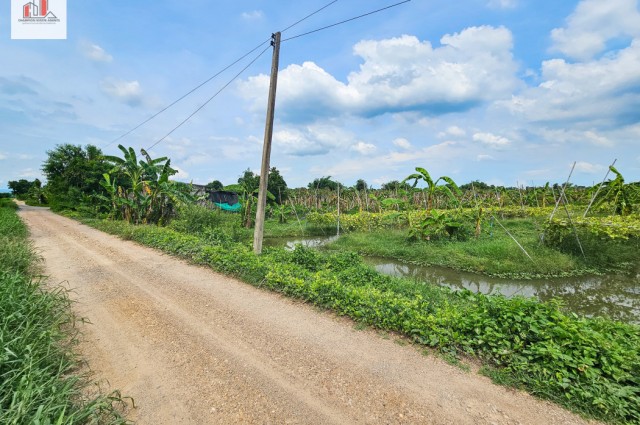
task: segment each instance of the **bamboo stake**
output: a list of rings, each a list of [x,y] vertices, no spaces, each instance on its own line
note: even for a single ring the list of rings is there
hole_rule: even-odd
[[[498,220],[493,213],[492,216],[495,220],[500,226],[514,241],[520,248],[529,259],[535,264],[535,262],[525,249],[515,238]]]

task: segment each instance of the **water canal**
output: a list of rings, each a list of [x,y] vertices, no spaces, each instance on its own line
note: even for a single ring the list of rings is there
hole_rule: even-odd
[[[465,289],[484,294],[501,294],[508,297],[519,296],[534,297],[545,302],[553,298],[561,299],[568,310],[577,314],[591,317],[602,316],[629,323],[640,323],[640,267],[630,274],[613,274],[598,276],[587,276],[539,279],[510,279],[498,278],[441,267],[410,264],[387,258],[364,257],[364,261],[380,272],[388,275],[410,279],[422,283],[436,284],[454,289]],[[316,248],[335,240],[337,236],[328,237],[292,238],[274,238],[265,240],[265,244],[272,246],[281,246],[292,250],[296,244]]]

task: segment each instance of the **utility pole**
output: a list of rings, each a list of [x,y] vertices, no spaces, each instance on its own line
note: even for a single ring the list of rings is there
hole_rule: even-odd
[[[264,227],[267,192],[268,177],[270,166],[270,158],[274,118],[277,81],[279,62],[279,56],[281,33],[277,31],[272,37],[271,44],[274,48],[273,52],[269,94],[264,139],[258,201],[255,224],[253,249],[255,254],[261,254],[262,250]]]

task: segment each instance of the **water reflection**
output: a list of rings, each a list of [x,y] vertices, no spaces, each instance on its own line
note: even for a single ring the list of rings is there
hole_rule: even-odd
[[[365,257],[365,261],[381,273],[449,287],[453,289],[465,289],[485,294],[500,294],[510,297],[518,295],[537,298],[544,301],[554,298],[561,299],[569,311],[586,316],[602,316],[625,322],[640,323],[640,268],[630,275],[610,274],[612,275],[525,280],[493,278],[487,276],[453,270],[441,267],[413,265],[383,258]],[[328,236],[296,239],[280,238],[265,239],[265,245],[274,246],[283,246],[287,249],[293,249],[296,244],[316,248],[335,240],[337,236]]]
[[[407,264],[387,259],[369,257],[364,260],[380,272],[394,276],[409,278],[417,281],[437,284],[456,289],[464,288],[476,292],[487,294],[502,294],[508,297],[519,295],[537,298],[544,301],[554,298],[560,298],[571,312],[588,316],[603,316],[626,322],[640,323],[640,276],[637,272],[630,275],[615,275],[525,280],[494,278],[471,273],[459,272],[445,268]]]

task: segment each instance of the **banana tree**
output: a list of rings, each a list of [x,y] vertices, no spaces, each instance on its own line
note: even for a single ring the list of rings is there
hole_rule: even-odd
[[[457,204],[458,201],[456,197],[461,195],[462,193],[454,181],[449,176],[442,176],[434,181],[431,177],[427,170],[421,167],[414,168],[417,172],[406,177],[401,183],[405,183],[408,181],[413,180],[413,189],[417,186],[418,182],[422,180],[427,184],[426,191],[427,203],[426,210],[431,211],[433,204],[435,198],[438,193],[443,193],[452,201]],[[442,181],[447,183],[447,185],[439,185],[437,184]]]
[[[611,172],[615,174],[615,179],[603,183],[603,190],[596,201],[596,205],[601,205],[602,203],[609,202],[615,206],[615,214],[624,216],[632,213],[633,207],[634,187],[630,184],[625,184],[625,180],[621,173],[612,165],[609,168]]]
[[[154,159],[142,148],[141,152],[146,160],[138,160],[135,151],[130,146],[127,150],[123,145],[117,146],[123,153],[123,158],[115,156],[106,156],[105,159],[115,164],[110,173],[103,174],[104,180],[100,183],[109,195],[108,200],[115,215],[119,215],[124,219],[133,223],[153,223],[162,224],[166,222],[174,211],[175,204],[192,200],[188,190],[181,189],[176,182],[170,182],[169,177],[177,173],[176,169],[171,168],[169,159],[165,157]],[[120,185],[116,184],[118,180],[124,183]]]

